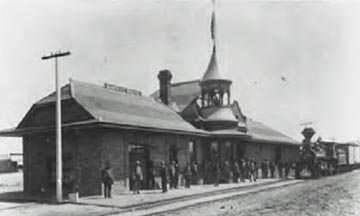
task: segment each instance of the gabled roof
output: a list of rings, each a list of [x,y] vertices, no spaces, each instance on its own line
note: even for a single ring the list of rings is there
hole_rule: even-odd
[[[64,122],[63,127],[70,127],[102,123],[112,126],[134,129],[161,131],[170,131],[178,133],[186,133],[203,135],[240,136],[250,136],[253,141],[299,145],[301,143],[281,133],[272,129],[261,123],[244,117],[247,132],[234,129],[207,131],[197,129],[192,125],[181,117],[176,111],[151,97],[142,96],[129,94],[109,89],[102,86],[72,80],[70,83],[61,88],[62,96],[62,103],[67,102],[71,105],[66,106],[64,111],[75,113],[70,115],[68,121]],[[174,94],[173,100],[179,106],[197,108],[195,100],[199,93],[198,80],[188,82],[173,84],[171,87]],[[52,93],[34,104],[23,120],[31,123],[31,116],[35,114],[38,116],[42,113],[41,109],[54,108],[55,104],[56,95]],[[41,126],[27,127],[27,125],[9,130],[0,131],[0,136],[19,136],[23,134],[46,130],[49,125]],[[222,113],[213,112],[209,115],[215,117],[219,114],[222,118]],[[82,111],[84,113],[83,117],[77,121],[74,119],[79,118]],[[77,105],[82,109],[77,109]],[[231,106],[228,110],[231,111]],[[75,110],[76,112],[70,111]]]
[[[61,88],[61,100],[67,100],[72,98],[71,91],[71,89],[70,84],[67,84]],[[37,105],[44,104],[52,102],[56,102],[56,92],[52,92],[52,93],[38,101],[34,104]],[[72,81],[71,79],[70,82]]]
[[[66,100],[70,99],[74,100],[96,120],[100,123],[106,123],[139,127],[144,128],[154,128],[164,130],[178,131],[196,133],[203,132],[195,128],[190,124],[181,118],[178,114],[168,107],[150,97],[134,95],[129,94],[105,88],[105,87],[78,81],[71,80],[70,83],[62,88],[62,100]],[[55,102],[56,96],[54,92],[33,105],[34,110],[38,106]]]
[[[279,143],[284,143],[289,144],[300,145],[300,142],[297,141],[279,132],[274,130],[260,122],[255,121],[249,118],[248,117],[246,123],[247,125],[248,133],[252,138],[253,139],[259,141],[263,141],[267,142],[267,141]]]

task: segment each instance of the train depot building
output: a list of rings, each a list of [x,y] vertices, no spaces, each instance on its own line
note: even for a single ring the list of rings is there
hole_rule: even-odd
[[[218,69],[215,48],[205,73],[201,79],[178,83],[171,83],[172,75],[168,70],[159,71],[159,89],[150,96],[143,96],[141,92],[109,84],[103,86],[72,80],[61,88],[63,141],[63,190],[65,194],[76,191],[82,196],[102,194],[101,170],[108,161],[112,165],[116,180],[113,193],[131,189],[130,177],[135,161],[140,160],[144,176],[142,189],[148,188],[148,181],[147,177],[150,167],[157,169],[162,160],[168,164],[174,160],[178,161],[181,172],[187,163],[198,162],[202,184],[212,183],[213,179],[205,176],[207,167],[215,163],[223,164],[227,161],[231,164],[244,158],[255,159],[259,165],[263,160],[295,162],[298,158],[300,143],[244,115],[237,101],[232,101],[230,88],[232,81],[221,77]],[[24,192],[28,194],[48,193],[54,195],[56,182],[55,157],[55,108],[56,94],[52,93],[34,104],[16,128],[0,132],[1,136],[17,136],[23,138]]]

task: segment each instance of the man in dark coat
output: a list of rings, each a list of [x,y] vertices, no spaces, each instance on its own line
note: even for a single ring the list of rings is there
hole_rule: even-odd
[[[215,177],[214,185],[216,188],[219,184],[221,176],[221,170],[220,165],[217,161],[215,164],[215,169],[214,171]]]
[[[149,181],[148,183],[149,189],[155,189],[155,176],[156,174],[154,165],[153,161],[150,161],[148,167],[148,177]]]
[[[167,169],[164,161],[161,161],[161,165],[159,173],[160,173],[161,180],[162,190],[163,193],[167,192]]]
[[[267,162],[263,161],[262,160],[261,164],[262,178],[266,178],[265,173],[265,165],[266,167],[265,163]]]
[[[271,161],[269,165],[270,170],[271,178],[274,178],[275,177],[274,172],[275,174],[275,165],[273,161]]]
[[[270,162],[267,160],[265,160],[265,169],[264,170],[265,174],[265,178],[269,178],[269,170]]]
[[[111,189],[112,185],[114,182],[114,175],[109,162],[107,162],[105,168],[102,170],[101,175],[102,181],[104,185],[104,197],[107,198],[111,198]]]
[[[239,165],[237,161],[235,161],[233,168],[233,172],[234,182],[239,183],[240,173],[240,169]]]
[[[277,165],[278,170],[279,178],[283,178],[283,164],[280,160]]]
[[[241,164],[240,168],[241,174],[240,176],[241,182],[245,182],[245,180],[247,176],[246,177],[247,169],[246,171],[247,167],[247,164],[245,159],[243,159],[241,160]]]
[[[178,163],[175,161],[175,169],[174,184],[174,188],[176,189],[178,188],[179,176],[179,172],[180,172]]]

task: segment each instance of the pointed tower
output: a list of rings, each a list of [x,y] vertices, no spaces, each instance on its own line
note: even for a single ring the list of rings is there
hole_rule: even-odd
[[[211,24],[211,35],[213,42],[213,48],[211,56],[210,61],[204,75],[200,81],[201,95],[201,114],[203,118],[204,122],[204,128],[207,129],[212,130],[228,128],[233,128],[237,126],[237,120],[233,112],[231,107],[230,92],[231,80],[224,79],[220,76],[219,69],[216,52],[216,33],[215,4],[215,0],[212,0],[212,4],[213,8]]]

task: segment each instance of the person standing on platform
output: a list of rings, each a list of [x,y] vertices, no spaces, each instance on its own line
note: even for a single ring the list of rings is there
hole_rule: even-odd
[[[114,182],[114,176],[113,171],[110,166],[110,164],[111,163],[107,162],[105,168],[102,170],[101,175],[102,181],[104,185],[104,197],[106,198],[110,198],[112,197],[111,192],[112,185]]]
[[[237,161],[235,161],[233,168],[234,177],[234,181],[235,183],[239,183],[240,173],[240,169],[239,165]]]
[[[242,159],[241,161],[241,165],[240,169],[241,173],[240,178],[241,178],[241,182],[245,182],[246,176],[246,167],[247,165],[245,159]]]
[[[256,164],[255,160],[249,160],[250,172],[249,178],[251,182],[252,181],[256,182]]]
[[[194,162],[191,167],[192,177],[192,183],[194,184],[198,184],[198,180],[199,176],[198,177],[199,173],[198,175],[199,170],[197,162]]]
[[[265,166],[265,161],[262,161],[261,164],[261,166],[262,178],[266,178],[265,175],[265,168],[266,164]]]
[[[143,179],[143,175],[142,170],[140,164],[140,162],[138,161],[136,161],[135,172],[135,180],[134,189],[133,193],[135,194],[139,194],[140,192],[141,183]]]
[[[267,160],[265,160],[265,165],[264,169],[265,175],[264,173],[265,177],[265,178],[269,178],[269,161]]]
[[[190,188],[192,173],[190,165],[187,164],[184,171],[185,187],[186,188]]]
[[[273,161],[271,161],[269,165],[270,170],[271,178],[274,178],[275,177],[274,172],[275,174],[275,165]]]
[[[179,166],[177,162],[175,160],[175,174],[174,178],[175,176],[174,181],[174,188],[176,189],[178,188],[179,178]]]
[[[285,178],[288,178],[289,173],[292,166],[292,164],[288,161],[286,161],[284,167],[285,165]]]
[[[277,165],[279,178],[283,178],[283,165],[280,159]]]
[[[252,178],[250,177],[252,177],[251,173],[252,175],[251,168],[251,160],[250,159],[246,159],[246,175],[250,182],[251,180],[252,182]]]
[[[161,181],[162,191],[163,193],[167,192],[167,168],[164,161],[161,161],[160,173]]]
[[[170,189],[174,188],[175,186],[175,161],[172,161],[169,167],[169,175],[170,185]]]
[[[154,165],[153,161],[150,161],[149,164],[148,174],[149,184],[149,189],[155,189],[155,176],[156,174]]]
[[[254,174],[256,180],[257,178],[258,180],[258,171],[259,167],[256,160],[255,159],[251,160],[253,161],[255,169],[255,176]]]
[[[221,170],[220,165],[217,161],[215,165],[215,171],[214,169],[215,173],[215,178],[214,185],[216,188],[219,184],[221,175]]]
[[[232,177],[231,167],[229,161],[225,161],[224,166],[224,175],[226,183],[231,183]]]

